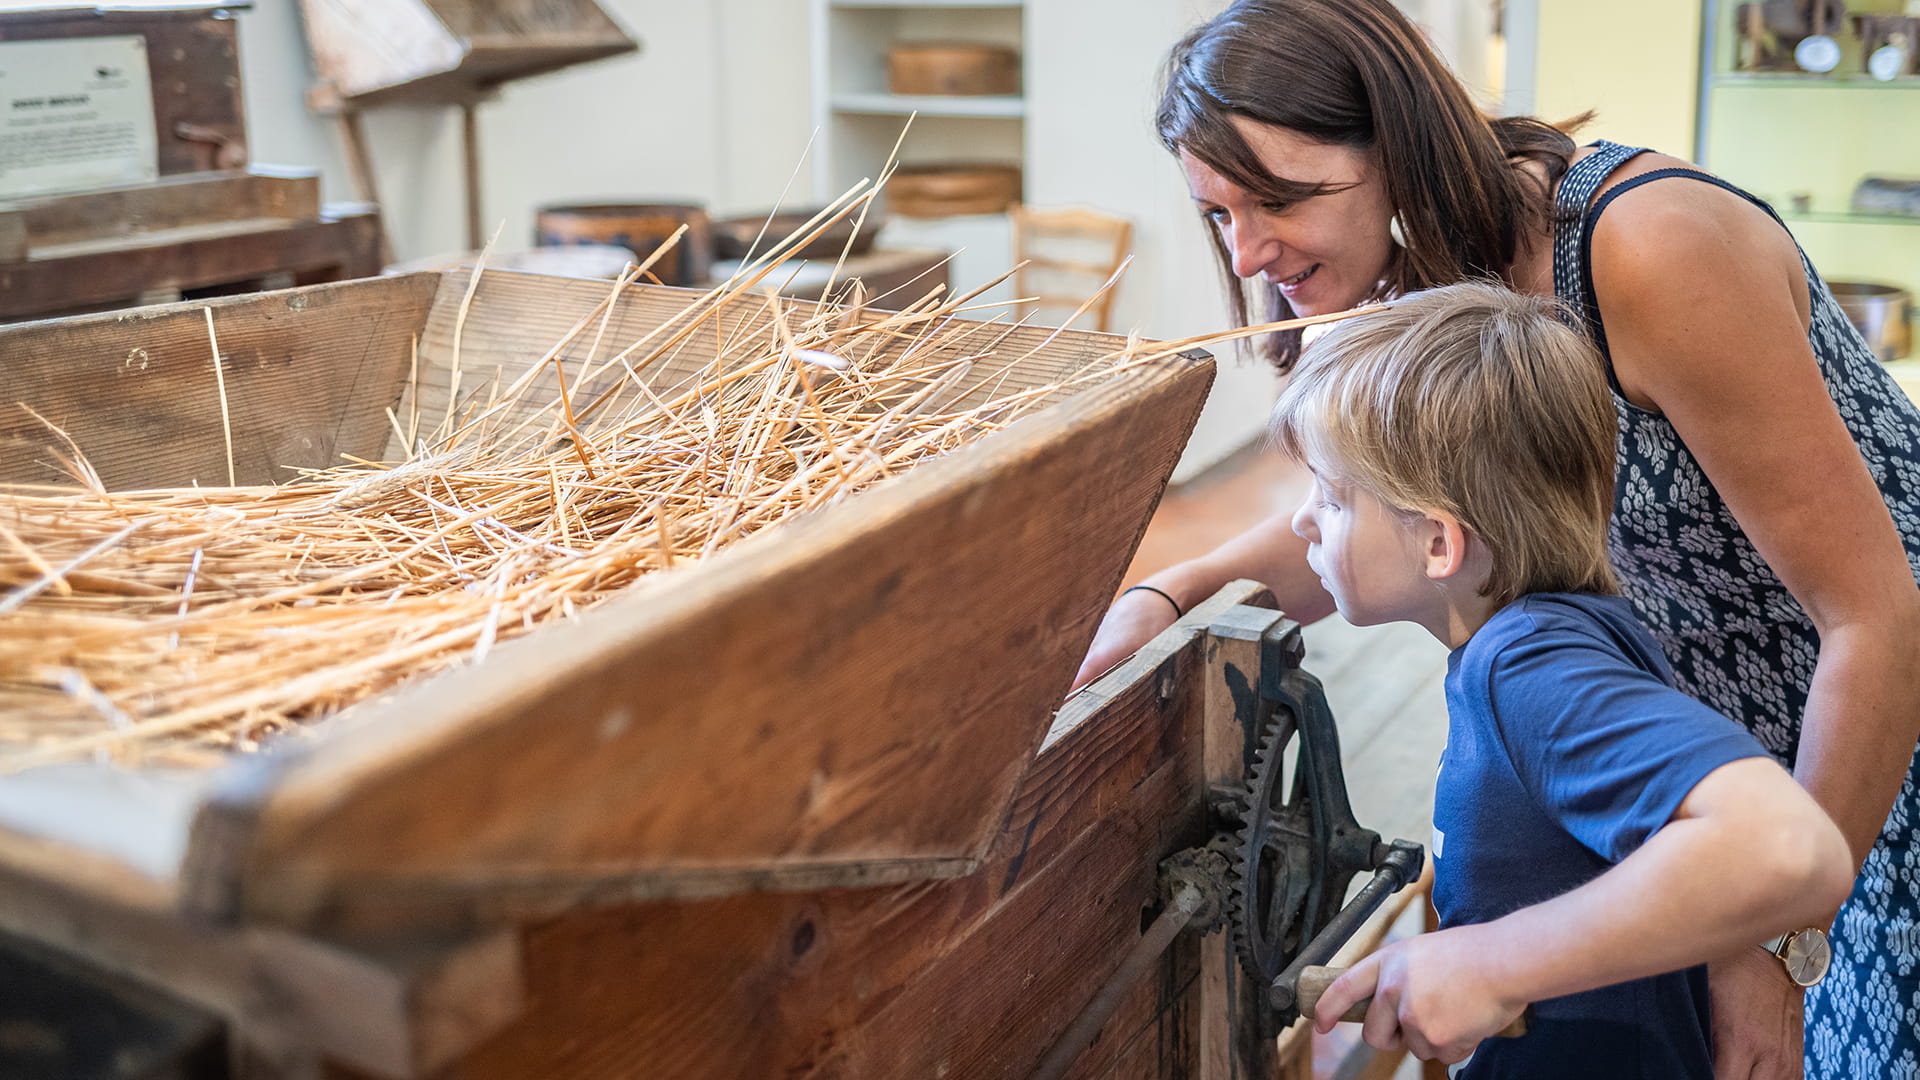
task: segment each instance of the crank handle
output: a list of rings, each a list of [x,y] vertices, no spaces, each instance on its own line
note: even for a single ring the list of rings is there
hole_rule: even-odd
[[[1348,969],[1322,966],[1309,966],[1304,968],[1299,976],[1296,993],[1300,1013],[1310,1019],[1315,1018],[1318,1002],[1325,990]],[[1522,1014],[1505,1027],[1494,1033],[1493,1037],[1516,1038],[1526,1034],[1533,1016],[1533,1010],[1530,1004]],[[1354,1004],[1338,1019],[1343,1022],[1360,1022],[1365,1020],[1372,998],[1368,996]]]

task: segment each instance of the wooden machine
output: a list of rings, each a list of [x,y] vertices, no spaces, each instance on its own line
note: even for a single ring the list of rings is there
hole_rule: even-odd
[[[1330,715],[1300,660],[1299,630],[1245,582],[1201,605],[1134,658],[1061,705],[1068,680],[1152,512],[1211,382],[1211,360],[1189,352],[1087,384],[1010,427],[824,510],[642,583],[575,622],[542,630],[257,755],[201,771],[74,760],[0,776],[0,1058],[29,1075],[139,1077],[1261,1077],[1275,1073],[1275,1032],[1293,1017],[1293,975],[1323,961],[1369,907],[1419,872],[1420,848],[1362,830],[1346,809]],[[350,282],[0,329],[9,380],[0,425],[0,480],[47,483],[63,429],[113,489],[220,484],[230,463],[245,484],[353,454],[377,459],[411,372],[444,402],[451,356],[470,371],[522,372],[603,300],[605,284],[508,273],[447,273]],[[1107,335],[1020,328],[1005,340],[1032,361],[1005,374],[1015,387],[1115,348]],[[648,333],[687,311],[691,291],[638,286],[607,316],[609,340]],[[657,373],[662,380],[700,369],[729,328],[715,323]],[[1348,878],[1370,871],[1376,880],[1343,911]]]
[[[181,297],[210,296],[373,275],[379,271],[378,216],[365,208],[323,208],[316,175],[249,171],[234,18],[248,3],[149,3],[133,5],[53,2],[9,6],[0,13],[0,76],[4,76],[6,123],[0,130],[0,321],[44,317]]]

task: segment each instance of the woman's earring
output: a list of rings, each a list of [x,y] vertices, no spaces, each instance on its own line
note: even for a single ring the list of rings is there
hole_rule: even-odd
[[[1409,244],[1399,215],[1395,213],[1390,219],[1389,228],[1390,237],[1397,246],[1405,249]]]

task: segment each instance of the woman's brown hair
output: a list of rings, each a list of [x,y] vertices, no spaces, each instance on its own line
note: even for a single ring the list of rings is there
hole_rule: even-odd
[[[1237,0],[1227,10],[1189,33],[1172,51],[1156,120],[1161,139],[1171,152],[1186,152],[1264,202],[1290,203],[1340,189],[1277,178],[1264,166],[1231,122],[1237,116],[1371,154],[1407,237],[1383,281],[1383,297],[1503,272],[1513,262],[1523,236],[1551,218],[1551,190],[1567,167],[1575,146],[1564,130],[1530,117],[1487,118],[1414,26],[1387,0]],[[1247,286],[1233,278],[1230,256],[1217,230],[1208,226],[1238,322],[1249,324]],[[1285,373],[1301,350],[1297,331],[1264,339],[1259,350]],[[1277,287],[1266,286],[1271,320],[1294,314]],[[1548,171],[1544,189],[1515,165],[1530,159]]]

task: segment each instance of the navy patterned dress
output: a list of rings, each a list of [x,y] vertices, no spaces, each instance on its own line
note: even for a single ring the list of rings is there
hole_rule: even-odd
[[[1608,370],[1618,421],[1615,504],[1610,529],[1611,557],[1628,600],[1666,651],[1681,688],[1746,726],[1776,758],[1791,769],[1820,642],[1811,620],[1754,547],[1670,423],[1662,415],[1639,408],[1622,395],[1609,358]],[[1833,967],[1807,998],[1806,1075],[1810,1078],[1920,1077],[1920,779],[1918,756],[1832,933]],[[1915,571],[1920,578],[1920,411],[1877,362],[1803,252],[1812,313],[1809,341],[1825,383],[1888,505]],[[1607,340],[1591,290],[1590,244],[1594,223],[1613,197],[1644,182],[1708,182],[1731,190],[1773,214],[1768,205],[1708,174],[1682,169],[1659,169],[1614,185],[1599,201],[1591,199],[1610,173],[1640,150],[1604,142],[1566,173],[1555,197],[1562,214],[1556,233],[1553,268],[1556,294],[1572,311],[1584,313],[1588,331],[1604,353]]]

